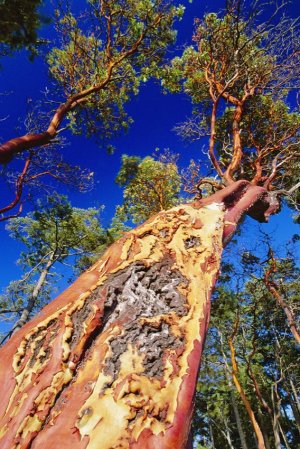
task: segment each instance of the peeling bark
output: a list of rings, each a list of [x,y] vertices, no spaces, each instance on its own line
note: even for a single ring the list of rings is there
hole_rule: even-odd
[[[142,449],[183,449],[188,444],[195,386],[209,318],[210,296],[218,274],[224,239],[229,238],[242,214],[265,192],[259,187],[253,187],[243,180],[202,201],[178,207],[162,212],[112,245],[99,261],[62,294],[15,334],[1,350],[0,385],[0,444],[2,449],[49,448],[95,449],[123,448]]]

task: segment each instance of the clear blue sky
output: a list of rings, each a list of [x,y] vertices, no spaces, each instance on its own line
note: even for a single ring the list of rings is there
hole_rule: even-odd
[[[104,205],[103,222],[107,225],[114,212],[115,205],[121,202],[122,193],[119,187],[115,185],[114,179],[120,167],[120,158],[123,153],[134,155],[150,155],[156,147],[165,148],[170,148],[173,152],[181,154],[180,164],[186,164],[189,158],[202,158],[201,148],[202,144],[197,143],[190,145],[186,144],[171,130],[177,123],[183,121],[189,114],[192,108],[188,99],[182,95],[162,95],[160,85],[152,82],[145,85],[138,96],[133,99],[127,108],[134,121],[128,133],[113,141],[117,149],[113,156],[106,154],[104,150],[99,149],[95,143],[80,136],[70,137],[70,145],[65,151],[70,154],[70,159],[83,167],[91,168],[95,173],[96,187],[91,193],[83,194],[70,191],[63,186],[61,191],[68,195],[73,205],[79,207],[88,207]],[[47,68],[42,59],[37,58],[33,63],[29,62],[25,54],[21,52],[3,60],[0,75],[1,91],[10,94],[0,97],[0,118],[9,117],[1,123],[0,134],[2,141],[16,135],[15,128],[25,115],[26,105],[28,98],[35,100],[39,98],[41,92],[47,87],[51,90],[51,83],[47,76]],[[177,26],[178,32],[177,47],[191,43],[191,38],[194,18],[203,16],[206,11],[217,11],[224,6],[226,0],[195,0],[191,3],[184,1],[186,12],[184,18]],[[19,277],[20,270],[15,264],[16,259],[23,248],[16,242],[9,238],[4,228],[4,224],[0,224],[1,241],[0,262],[0,290],[4,288],[10,281]],[[275,240],[287,239],[298,230],[292,222],[290,210],[285,209],[280,215],[271,218],[271,224],[264,226],[272,232]],[[300,11],[300,0],[294,0],[288,8],[288,13],[294,17],[298,16]],[[50,25],[42,31],[44,35],[51,39],[55,37]],[[45,5],[45,11],[51,11],[50,1],[46,0]]]

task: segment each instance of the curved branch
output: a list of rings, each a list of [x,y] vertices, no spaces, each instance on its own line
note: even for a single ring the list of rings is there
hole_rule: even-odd
[[[15,197],[13,201],[9,204],[5,206],[0,209],[0,214],[3,214],[16,207],[20,202],[23,190],[24,183],[26,174],[27,174],[29,168],[32,160],[32,155],[31,153],[27,159],[26,159],[24,167],[16,182],[16,188]],[[8,216],[10,217],[4,216],[0,217],[0,222],[17,216],[21,213],[22,209],[22,205],[20,205],[19,211],[16,215]]]
[[[0,164],[8,163],[12,160],[14,156],[28,149],[48,144],[57,134],[59,127],[67,113],[75,109],[86,100],[89,96],[102,90],[111,80],[114,68],[120,64],[125,59],[136,53],[145,37],[149,29],[146,27],[139,37],[129,50],[125,51],[114,61],[110,61],[107,65],[107,71],[106,76],[102,82],[89,88],[83,90],[69,97],[66,102],[59,106],[53,116],[46,131],[38,134],[27,134],[23,136],[12,139],[0,145]],[[158,26],[162,18],[160,15],[153,24],[153,26]]]
[[[46,131],[41,133],[33,134],[27,134],[7,141],[0,146],[0,162],[1,164],[10,162],[16,154],[18,154],[28,149],[44,145],[49,144],[51,141],[57,134],[59,126],[68,112],[72,111],[88,97],[92,94],[97,92],[106,86],[109,81],[110,81],[114,64],[110,64],[105,80],[101,83],[97,85],[73,95],[64,103],[59,106],[55,112]]]
[[[208,154],[213,165],[216,170],[217,174],[221,177],[222,180],[224,174],[216,157],[214,150],[215,145],[216,127],[216,120],[217,114],[218,100],[214,101],[213,100],[213,104],[211,118],[211,130],[209,142],[209,149]]]
[[[243,104],[239,103],[236,107],[234,113],[232,128],[233,140],[233,153],[232,158],[225,172],[224,177],[228,182],[233,182],[233,175],[238,169],[241,165],[241,161],[242,159],[243,153],[240,134],[240,122],[242,117],[243,109]]]

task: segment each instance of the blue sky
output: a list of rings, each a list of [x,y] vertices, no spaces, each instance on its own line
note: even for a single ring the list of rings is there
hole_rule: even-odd
[[[107,154],[103,149],[99,149],[93,140],[87,140],[81,136],[70,137],[70,144],[65,150],[71,159],[83,167],[91,168],[95,173],[96,186],[94,190],[86,194],[81,194],[62,187],[61,191],[68,195],[73,205],[79,207],[93,207],[104,203],[105,209],[103,215],[104,224],[108,224],[116,205],[122,201],[122,190],[114,183],[114,179],[120,167],[120,158],[123,153],[134,155],[150,155],[156,147],[163,148],[170,148],[173,152],[181,154],[180,163],[185,165],[190,158],[202,158],[201,152],[202,144],[196,143],[187,145],[171,130],[177,123],[182,121],[189,115],[191,108],[188,98],[182,95],[162,95],[160,84],[151,82],[144,85],[138,97],[133,98],[127,108],[134,121],[128,133],[113,141],[117,149],[113,156]],[[1,91],[9,94],[0,97],[0,118],[9,117],[1,123],[0,134],[2,141],[16,135],[15,129],[18,124],[18,120],[24,117],[28,98],[38,99],[41,92],[47,87],[51,90],[51,83],[47,75],[47,68],[42,59],[37,58],[33,63],[29,62],[25,54],[21,52],[3,60],[0,73]],[[4,224],[0,224],[1,241],[0,264],[0,290],[4,288],[10,281],[19,277],[20,269],[14,263],[22,249],[21,245],[9,238],[4,228]],[[177,26],[178,32],[177,48],[190,43],[194,17],[203,17],[203,13],[210,11],[217,11],[224,6],[225,1],[194,0],[192,3],[183,1],[186,7],[186,12],[184,18]],[[264,225],[274,236],[274,240],[287,239],[297,231],[297,227],[292,223],[291,212],[285,208],[282,213],[272,218],[270,225]],[[299,0],[293,0],[288,8],[288,13],[295,17],[300,14],[300,4]],[[41,32],[47,37],[53,39],[55,35],[50,25]],[[51,11],[50,1],[46,1],[45,12]]]

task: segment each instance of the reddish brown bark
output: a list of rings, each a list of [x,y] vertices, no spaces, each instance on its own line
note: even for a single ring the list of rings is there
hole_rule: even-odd
[[[254,190],[246,181],[241,181],[200,202],[177,207],[159,214],[115,243],[96,264],[30,322],[17,332],[1,350],[0,383],[0,444],[2,449],[49,448],[60,447],[78,449],[107,449],[112,447],[142,449],[183,449],[187,444],[193,407],[193,398],[201,356],[209,319],[210,295],[217,277],[224,238],[228,239],[242,213],[265,193],[259,187]]]
[[[25,162],[23,169],[21,173],[18,177],[16,183],[15,198],[7,205],[0,208],[0,215],[1,215],[11,210],[17,206],[20,202],[24,185],[24,181],[32,160],[32,155],[29,155]],[[20,204],[19,209],[19,211],[13,216],[15,217],[19,215],[22,211],[22,204]],[[6,216],[5,218],[0,216],[0,221],[3,221],[9,219],[7,218],[12,218],[12,216],[8,217]]]
[[[242,103],[238,102],[235,109],[234,114],[232,127],[233,145],[233,153],[231,161],[223,177],[228,180],[232,180],[234,174],[240,167],[243,153],[240,134],[240,122],[242,117],[243,109]]]

